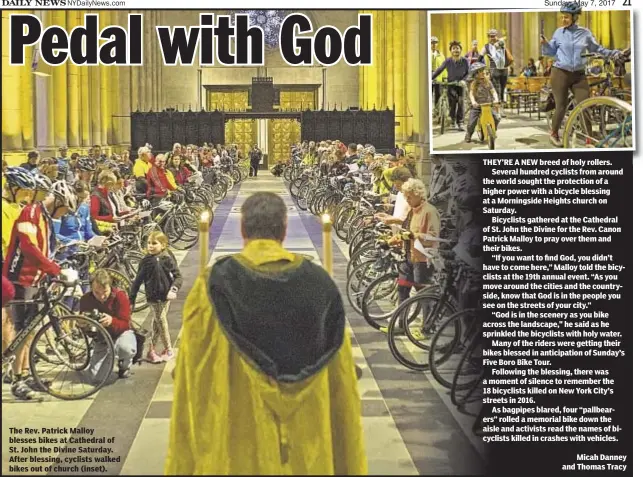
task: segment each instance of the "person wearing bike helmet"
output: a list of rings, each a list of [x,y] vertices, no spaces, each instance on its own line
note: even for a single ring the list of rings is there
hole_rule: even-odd
[[[69,212],[60,218],[53,220],[56,236],[60,243],[65,244],[75,241],[88,241],[95,236],[91,220],[88,202],[89,196],[89,185],[83,181],[77,181],[72,185],[73,191],[77,198],[78,206],[75,212]]]
[[[2,258],[6,257],[14,224],[18,218],[24,205],[31,203],[35,197],[36,182],[34,176],[22,167],[8,167],[5,172],[6,183],[3,189],[2,198]]]
[[[485,62],[487,57],[489,58],[489,65],[491,80],[495,88],[501,103],[504,101],[504,96],[509,74],[509,68],[513,62],[513,58],[503,39],[498,39],[499,33],[496,29],[490,29],[487,34],[488,38],[488,42],[484,46],[481,52],[480,62]],[[502,110],[501,116],[505,116]]]
[[[45,176],[34,176],[38,190],[47,187],[46,196],[42,202],[34,202],[24,207],[14,226],[4,267],[3,273],[15,286],[16,300],[32,300],[37,295],[39,282],[47,275],[56,276],[60,275],[60,268],[52,259],[56,246],[56,238],[52,221],[71,211],[75,211],[77,206],[77,198],[67,183],[59,181],[52,185]],[[31,338],[17,351],[13,369],[15,382],[12,387],[12,393],[17,399],[28,400],[35,397],[34,391],[44,391],[29,374],[29,364],[27,358]],[[37,304],[13,305],[12,314],[15,329],[18,333],[27,327],[37,312]]]
[[[608,57],[618,57],[621,53],[617,50],[611,50],[599,45],[591,31],[576,24],[583,10],[579,2],[565,2],[561,7],[561,27],[556,30],[550,40],[541,34],[542,55],[554,57],[555,61],[551,71],[550,82],[555,102],[555,109],[552,119],[552,128],[550,132],[550,142],[557,147],[562,147],[559,131],[568,106],[568,92],[571,91],[577,104],[588,98],[590,93],[589,84],[585,74],[586,59],[582,56],[587,53],[596,53]],[[587,131],[591,131],[589,120],[585,117],[585,126]]]
[[[437,36],[431,36],[431,72],[434,72],[439,67],[443,64],[446,59],[444,55],[440,52],[438,48],[439,40]],[[439,98],[441,94],[441,85],[434,83],[432,87],[433,91],[433,97],[434,107],[437,106]],[[447,72],[445,71],[438,75],[435,81],[440,82],[445,82],[447,77]]]
[[[473,65],[475,63],[480,61],[480,53],[478,49],[478,40],[473,40],[471,46],[471,50],[470,50],[465,54],[465,58],[469,64],[469,65]]]
[[[482,111],[481,104],[493,103],[493,107],[492,114],[497,128],[500,121],[500,116],[497,111],[499,100],[498,95],[491,81],[487,78],[485,68],[487,67],[482,63],[478,62],[473,64],[470,68],[470,75],[473,79],[470,86],[469,95],[471,105],[467,129],[465,136],[465,142],[470,143]]]
[[[435,81],[446,68],[447,74],[447,81],[450,83],[459,83],[459,85],[448,85],[448,94],[450,110],[450,115],[453,125],[457,125],[459,131],[464,131],[463,125],[464,117],[464,91],[467,86],[465,80],[468,74],[469,68],[468,62],[461,56],[462,48],[460,41],[454,40],[449,45],[451,57],[445,60],[432,74],[432,79]]]
[[[85,182],[91,184],[96,168],[96,162],[91,158],[84,156],[78,158],[76,165],[77,175],[76,180],[80,180]]]

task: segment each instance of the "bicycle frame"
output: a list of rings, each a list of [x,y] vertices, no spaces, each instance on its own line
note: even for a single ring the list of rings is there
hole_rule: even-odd
[[[50,300],[46,289],[41,288],[36,296],[36,299],[26,300],[13,300],[4,306],[10,306],[33,305],[44,304],[43,308],[38,311],[27,326],[18,333],[2,354],[2,366],[10,364],[13,360],[18,349],[26,342],[28,337],[44,320],[48,315],[57,334],[63,332],[59,325],[58,317],[54,315],[49,315],[56,305],[61,303],[67,289],[75,287],[78,283],[74,283],[73,287],[67,285],[60,281],[55,281],[55,283],[59,283],[63,285],[64,289],[56,300]],[[45,298],[37,298],[43,294]]]

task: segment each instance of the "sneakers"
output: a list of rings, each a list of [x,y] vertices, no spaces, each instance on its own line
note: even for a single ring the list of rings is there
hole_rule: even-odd
[[[467,143],[471,143],[472,141],[472,136],[468,134],[466,134],[465,137],[464,141]]]
[[[13,382],[13,370],[10,368],[9,368],[3,378],[3,383],[6,384],[12,384]]]
[[[118,365],[118,377],[121,379],[126,379],[130,377],[131,373],[130,366],[125,367],[124,365],[124,361],[123,360],[119,360]]]
[[[157,364],[163,362],[163,361],[159,355],[153,349],[148,352],[147,356],[147,360],[153,364]]]
[[[36,392],[47,392],[46,386],[47,388],[50,384],[51,383],[45,380],[41,386],[39,383],[32,377],[34,376],[27,376],[24,381],[27,386],[31,389]]]
[[[19,380],[13,384],[11,389],[12,393],[17,399],[22,400],[33,400],[36,396],[36,392],[32,388],[28,386],[25,380]]]
[[[562,142],[557,134],[552,133],[549,137],[550,141],[550,143],[556,147],[561,147],[563,146]]]
[[[169,361],[174,358],[174,354],[172,350],[173,349],[167,349],[160,355],[160,359],[165,362]]]
[[[457,125],[458,132],[459,131],[464,131],[464,127],[462,122],[458,122]]]

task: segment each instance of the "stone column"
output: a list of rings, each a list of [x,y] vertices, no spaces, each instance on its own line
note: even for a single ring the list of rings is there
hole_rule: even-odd
[[[80,74],[80,118],[81,140],[81,145],[84,147],[89,147],[92,145],[91,126],[91,108],[90,73],[91,66],[79,66]]]
[[[2,122],[2,145],[3,151],[18,151],[23,149],[22,136],[21,99],[20,95],[21,81],[21,66],[10,66],[9,49],[9,19],[10,11],[2,10],[2,17]]]
[[[67,63],[67,82],[68,94],[67,98],[68,112],[68,138],[69,146],[76,149],[80,144],[80,86],[79,67],[68,61]],[[79,17],[81,11],[67,11],[67,29],[70,31],[80,24]]]
[[[55,145],[59,147],[68,144],[67,132],[68,120],[68,99],[67,76],[67,61],[61,65],[51,68],[52,72],[52,89],[53,87],[52,102],[55,97],[55,108],[52,104],[53,116],[54,140]],[[66,30],[67,22],[67,16],[65,10],[54,10],[50,12],[51,18],[51,24],[57,25]]]
[[[419,103],[420,83],[420,69],[429,67],[428,61],[427,57],[420,57],[420,40],[423,36],[419,30],[419,16],[426,16],[426,12],[422,11],[405,11],[399,12],[405,15],[406,31],[406,36],[405,40],[406,44],[405,59],[406,65],[405,72],[406,88],[408,109],[410,118],[400,118],[406,122],[406,134],[411,142],[418,142],[419,138],[419,127],[420,111],[421,107],[428,108],[428,103],[422,105]]]
[[[34,79],[34,75],[32,72],[32,63],[33,47],[29,46],[24,49],[25,53],[25,60],[24,64],[21,68],[20,81],[20,105],[21,111],[22,145],[23,149],[28,150],[34,149],[35,145],[34,130],[34,106],[35,102]],[[33,14],[33,10],[26,12],[19,12]]]
[[[92,66],[89,70],[89,74],[90,86],[89,90],[90,94],[90,116],[92,145],[95,144],[100,144],[102,140],[102,126],[101,121],[102,117],[101,112],[101,73],[100,66]]]
[[[396,121],[400,123],[396,128],[396,139],[402,143],[407,140],[406,119],[398,116],[406,116],[408,111],[406,101],[406,88],[405,75],[408,70],[413,70],[418,68],[418,63],[408,64],[406,62],[405,11],[392,11],[393,23],[393,36],[387,41],[393,44],[394,51],[393,62],[389,67],[389,76],[393,78],[394,87],[393,91],[394,93],[393,102],[396,112]]]

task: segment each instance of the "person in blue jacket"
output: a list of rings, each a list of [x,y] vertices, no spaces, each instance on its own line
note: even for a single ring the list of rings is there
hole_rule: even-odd
[[[562,26],[556,30],[550,40],[541,35],[542,54],[555,58],[550,77],[552,91],[555,101],[555,110],[552,120],[552,129],[550,133],[550,142],[557,147],[561,147],[562,143],[559,137],[559,130],[567,109],[568,90],[571,90],[577,104],[589,97],[590,90],[588,81],[585,74],[586,60],[583,56],[587,52],[600,54],[606,57],[618,58],[622,54],[617,50],[610,50],[598,44],[592,33],[589,29],[576,25],[582,10],[580,3],[574,2],[564,2],[561,7],[561,20]],[[591,125],[586,118],[585,127],[589,137]]]
[[[70,213],[65,215],[59,219],[54,220],[54,227],[57,239],[63,244],[67,244],[74,241],[79,241],[86,242],[95,236],[92,227],[89,206],[87,202],[89,195],[89,188],[86,182],[80,180],[75,182],[73,188],[78,198],[79,206],[76,213]]]

